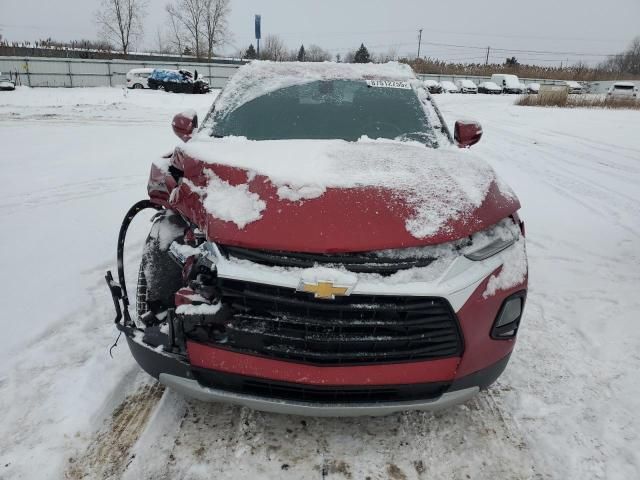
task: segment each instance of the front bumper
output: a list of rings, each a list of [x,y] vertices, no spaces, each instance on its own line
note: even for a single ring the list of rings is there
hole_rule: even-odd
[[[367,416],[380,416],[408,410],[433,411],[445,408],[465,402],[478,393],[480,387],[471,387],[460,390],[445,393],[436,399],[424,401],[360,403],[315,403],[276,399],[245,395],[207,387],[201,385],[197,381],[168,374],[160,374],[159,381],[168,387],[190,397],[203,401],[229,403],[243,406],[262,411],[283,414],[324,417]]]
[[[312,402],[262,396],[227,390],[215,385],[205,385],[199,382],[197,370],[191,367],[187,359],[144,344],[141,333],[123,327],[131,353],[139,365],[148,373],[170,388],[185,395],[202,401],[227,403],[244,406],[257,410],[275,413],[296,415],[330,417],[357,416],[380,416],[408,410],[427,411],[434,411],[450,407],[467,401],[483,389],[494,383],[507,366],[510,354],[488,367],[452,381],[441,394],[432,398],[403,401],[355,402]],[[248,378],[238,375],[238,379]]]

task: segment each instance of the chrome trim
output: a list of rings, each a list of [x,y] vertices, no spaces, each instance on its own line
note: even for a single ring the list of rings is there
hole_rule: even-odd
[[[467,401],[479,392],[479,387],[474,387],[445,393],[437,399],[429,400],[419,400],[403,402],[391,402],[347,404],[313,403],[277,399],[240,394],[202,386],[195,380],[163,373],[159,375],[160,383],[187,396],[203,401],[229,403],[243,406],[256,410],[274,413],[305,416],[329,417],[381,416],[409,410],[432,411],[443,409]]]

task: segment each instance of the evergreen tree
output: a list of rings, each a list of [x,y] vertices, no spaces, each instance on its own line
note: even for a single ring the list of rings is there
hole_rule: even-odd
[[[188,46],[184,48],[183,55],[186,56],[193,56],[193,53],[190,47],[189,48]]]
[[[245,52],[243,58],[252,60],[257,58],[257,53],[252,43],[250,45]]]
[[[304,62],[305,60],[306,54],[305,50],[304,45],[301,45],[297,57],[297,61],[300,62]]]
[[[370,63],[371,61],[370,55],[367,49],[364,45],[365,44],[361,44],[361,46],[357,51],[355,54],[354,61],[356,63]]]

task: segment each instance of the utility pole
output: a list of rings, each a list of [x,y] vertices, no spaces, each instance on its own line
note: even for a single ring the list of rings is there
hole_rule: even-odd
[[[418,50],[417,57],[419,60],[420,56],[421,46],[421,41],[423,29],[421,29],[423,28],[419,29]]]
[[[487,49],[485,65],[488,65],[490,53],[490,46],[488,46]]]

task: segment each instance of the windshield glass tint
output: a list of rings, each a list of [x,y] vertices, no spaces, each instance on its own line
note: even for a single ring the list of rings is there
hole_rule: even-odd
[[[371,87],[364,81],[333,80],[316,82],[284,88],[257,98],[222,116],[214,112],[213,136],[242,136],[252,140],[309,139],[339,139],[355,141],[362,137],[408,140],[416,140],[433,147],[437,146],[435,135],[416,93],[410,88]]]

